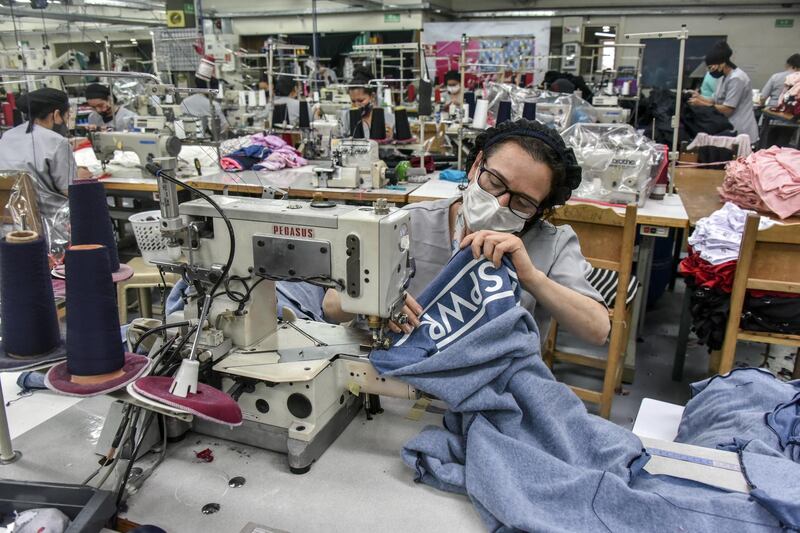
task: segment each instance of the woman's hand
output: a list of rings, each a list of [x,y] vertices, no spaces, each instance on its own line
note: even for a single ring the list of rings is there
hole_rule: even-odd
[[[93,177],[93,174],[91,170],[90,170],[86,167],[80,166],[77,170],[77,175],[78,179],[88,179]]]
[[[460,244],[461,249],[471,247],[475,260],[482,255],[494,264],[496,268],[500,267],[503,255],[509,255],[523,285],[527,285],[535,276],[538,271],[533,264],[521,239],[510,233],[483,230],[471,234],[465,237]]]
[[[408,320],[406,323],[401,325],[394,322],[395,321],[390,321],[388,325],[391,331],[398,333],[411,333],[412,330],[420,325],[419,317],[424,312],[420,305],[410,294],[406,293],[405,298],[405,303],[401,311],[401,312],[407,316]]]

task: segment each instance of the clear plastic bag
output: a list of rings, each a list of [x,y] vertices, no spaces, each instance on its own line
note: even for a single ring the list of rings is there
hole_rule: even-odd
[[[489,82],[487,86],[490,113],[496,117],[500,100],[510,100],[512,104],[512,120],[516,120],[522,117],[525,102],[536,102],[536,119],[541,122],[559,131],[563,131],[574,124],[598,122],[598,115],[593,106],[575,94],[556,93],[535,88],[521,88],[513,84]]]
[[[34,231],[45,238],[48,244],[51,265],[56,265],[62,263],[64,252],[70,240],[70,229],[69,206],[66,200],[52,217],[43,217],[38,207],[39,201],[38,182],[25,172],[14,171],[0,173],[0,177],[9,180],[14,179],[13,184],[9,190],[8,200],[4,206],[6,215],[3,220],[11,225],[10,230],[29,230]]]
[[[573,197],[590,199],[613,203],[637,203],[641,207],[650,193],[666,157],[663,145],[655,143],[642,135],[629,125],[611,124],[575,124],[561,133],[565,143],[572,148],[582,169],[582,183],[574,193]]]

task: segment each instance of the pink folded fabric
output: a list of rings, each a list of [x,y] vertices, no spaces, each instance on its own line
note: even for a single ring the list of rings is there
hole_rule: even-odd
[[[256,133],[258,134],[251,135],[250,138],[251,143],[256,144],[262,145],[273,149],[277,149],[288,145],[287,144],[286,141],[279,137],[274,135],[265,135],[261,133]]]
[[[722,185],[718,190],[721,198],[742,207],[764,212],[771,212],[783,219],[800,213],[800,150],[774,146],[773,147],[755,152],[745,159],[741,158],[731,162],[726,167],[726,175]]]

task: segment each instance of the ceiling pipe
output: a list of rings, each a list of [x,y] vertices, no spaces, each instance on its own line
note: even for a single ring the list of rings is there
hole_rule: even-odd
[[[38,20],[42,18],[54,20],[61,20],[73,22],[92,22],[115,25],[133,25],[153,27],[163,27],[166,22],[152,19],[105,16],[101,15],[94,15],[86,13],[55,11],[50,9],[44,10],[37,10],[14,8],[13,12],[14,18],[34,18]],[[0,16],[11,16],[13,11],[9,8],[0,6]]]

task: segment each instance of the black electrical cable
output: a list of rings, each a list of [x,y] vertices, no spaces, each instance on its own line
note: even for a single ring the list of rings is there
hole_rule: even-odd
[[[116,508],[119,509],[124,492],[125,487],[134,463],[136,448],[136,424],[138,424],[138,420],[141,413],[141,408],[135,407],[135,413],[131,422],[130,441],[129,443],[131,452],[128,465],[117,490]]]
[[[226,225],[229,233],[230,247],[228,259],[223,268],[222,274],[213,285],[210,294],[213,296],[228,274],[232,265],[235,254],[235,235],[232,224],[227,216],[220,207],[210,196],[196,188],[167,174],[156,164],[152,163],[148,163],[145,168],[155,176],[164,178],[180,187],[184,187],[204,199],[220,214]]]
[[[150,329],[144,332],[134,344],[132,347],[132,352],[135,353],[144,339],[153,334],[164,330],[178,327],[191,326],[191,322],[187,321],[182,321],[184,322],[179,322],[160,325]]]

